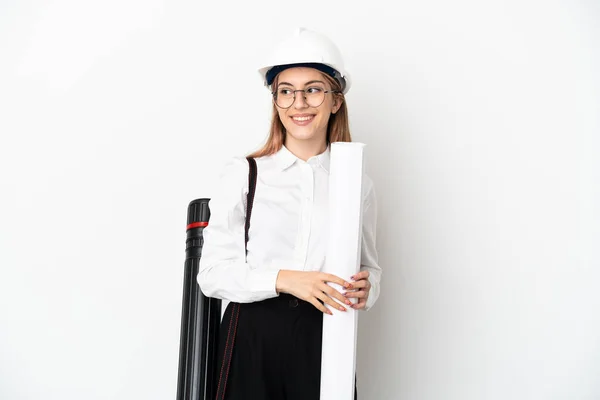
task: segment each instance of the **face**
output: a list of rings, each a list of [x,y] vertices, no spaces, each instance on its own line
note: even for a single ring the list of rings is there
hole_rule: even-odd
[[[341,100],[332,93],[325,93],[323,103],[314,108],[305,100],[302,92],[296,92],[294,103],[288,108],[281,108],[276,105],[279,116],[286,131],[286,145],[290,145],[292,140],[296,146],[305,143],[326,143],[327,126],[331,114],[337,112],[341,105]],[[328,91],[333,89],[321,72],[312,68],[297,67],[284,70],[279,74],[276,82],[277,86],[272,89],[280,93],[289,93],[294,90],[312,89],[308,92]]]

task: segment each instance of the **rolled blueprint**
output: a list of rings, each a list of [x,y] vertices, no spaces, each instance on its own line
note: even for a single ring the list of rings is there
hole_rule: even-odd
[[[360,270],[362,218],[362,188],[364,164],[364,143],[332,143],[331,148],[331,155],[329,185],[329,230],[327,254],[323,271],[336,275],[347,281]],[[333,315],[324,315],[322,343],[321,382],[321,400],[354,400],[358,311],[347,307],[345,312],[330,308]],[[334,283],[330,284],[338,290],[343,291],[342,287]]]

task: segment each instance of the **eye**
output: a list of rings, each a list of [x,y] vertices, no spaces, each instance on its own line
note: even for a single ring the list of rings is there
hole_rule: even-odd
[[[277,94],[283,96],[289,96],[294,92],[291,89],[287,88],[279,88]]]
[[[324,89],[317,87],[310,87],[306,89],[307,94],[318,94],[324,91],[322,90]]]

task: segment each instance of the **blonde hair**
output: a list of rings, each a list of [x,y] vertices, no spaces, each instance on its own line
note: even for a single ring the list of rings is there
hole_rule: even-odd
[[[327,144],[338,142],[352,142],[349,126],[348,112],[344,95],[341,90],[341,86],[339,82],[328,75],[321,73],[334,90],[338,90],[340,92],[332,94],[341,101],[341,105],[339,109],[335,114],[331,114],[328,123],[326,139]],[[254,158],[271,155],[277,153],[283,146],[285,139],[285,129],[280,119],[277,108],[273,101],[273,106],[271,123],[269,135],[266,142],[263,147],[248,156]],[[276,87],[278,82],[278,77],[276,77],[271,87]]]

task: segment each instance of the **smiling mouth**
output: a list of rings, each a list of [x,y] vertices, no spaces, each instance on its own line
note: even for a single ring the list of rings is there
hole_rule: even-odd
[[[294,116],[291,118],[295,121],[300,122],[304,122],[312,120],[315,117],[312,115],[308,116]]]

